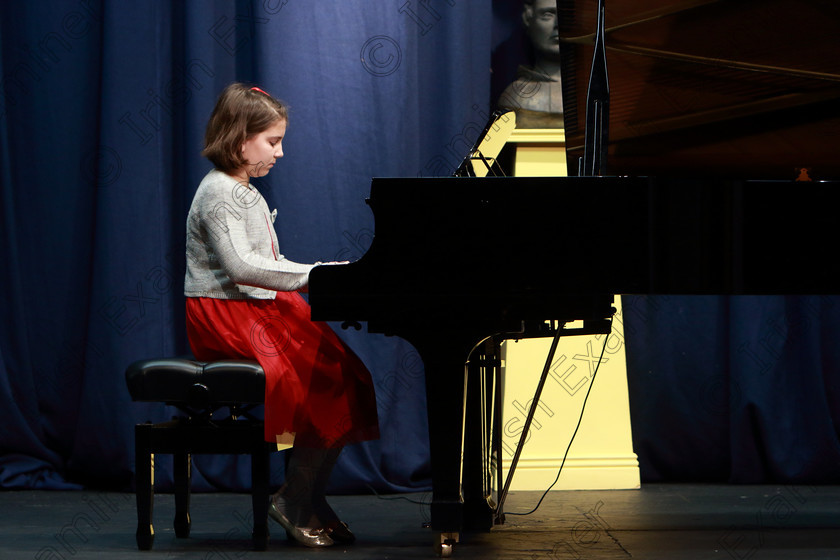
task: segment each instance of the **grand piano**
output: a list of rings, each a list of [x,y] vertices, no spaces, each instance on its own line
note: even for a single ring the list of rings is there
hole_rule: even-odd
[[[840,294],[840,263],[833,253],[840,239],[837,217],[840,207],[840,44],[837,38],[840,8],[834,0],[762,1],[660,0],[609,1],[600,20],[597,1],[558,0],[560,48],[563,58],[564,111],[570,176],[538,178],[497,177],[375,178],[367,201],[375,218],[375,237],[367,253],[354,263],[313,269],[309,287],[313,319],[367,324],[368,330],[402,337],[414,345],[425,364],[433,487],[431,522],[437,553],[447,556],[463,531],[486,530],[501,521],[495,492],[500,482],[493,426],[499,417],[498,364],[492,345],[505,338],[609,332],[614,294]],[[609,79],[609,129],[602,131],[604,166],[596,176],[578,176],[578,161],[587,157],[587,103],[591,104],[590,74],[599,26]]]

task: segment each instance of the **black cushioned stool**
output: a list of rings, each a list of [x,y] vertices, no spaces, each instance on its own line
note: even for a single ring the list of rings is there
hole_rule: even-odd
[[[176,407],[183,413],[168,422],[136,424],[135,429],[136,494],[138,521],[136,536],[138,548],[145,551],[152,548],[154,536],[152,519],[154,492],[154,453],[173,454],[176,513],[174,523],[176,535],[184,538],[189,536],[191,522],[189,511],[192,454],[251,454],[252,467],[253,542],[255,550],[266,550],[269,537],[267,515],[269,492],[269,452],[277,447],[264,442],[263,422],[250,414],[251,410],[264,402],[265,376],[258,362],[237,360],[206,362],[175,358],[136,361],[126,369],[126,381],[133,401],[162,402]],[[227,406],[231,415],[223,419],[212,418],[215,412]]]

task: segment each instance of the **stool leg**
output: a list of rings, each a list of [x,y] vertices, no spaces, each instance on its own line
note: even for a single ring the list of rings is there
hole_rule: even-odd
[[[254,550],[266,550],[269,542],[268,518],[269,486],[269,475],[270,467],[268,446],[262,439],[262,426],[259,430],[260,443],[255,448],[251,456],[252,478],[252,502],[254,527],[252,536]]]
[[[185,538],[189,537],[191,526],[191,520],[189,510],[190,506],[191,488],[191,455],[185,452],[173,453],[173,463],[175,491],[175,503],[176,509],[175,513],[174,526],[177,538]]]
[[[138,522],[136,534],[137,547],[141,550],[150,550],[153,544],[154,536],[154,530],[152,521],[154,492],[153,482],[154,478],[154,457],[151,451],[151,424],[137,424],[135,428],[135,475],[137,514]]]

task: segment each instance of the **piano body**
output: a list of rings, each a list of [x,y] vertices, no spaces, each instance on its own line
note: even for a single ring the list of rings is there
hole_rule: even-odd
[[[369,330],[402,337],[415,346],[425,365],[433,488],[431,524],[438,553],[447,555],[463,530],[487,530],[502,519],[495,510],[492,476],[487,473],[493,423],[498,417],[498,379],[477,373],[494,365],[481,344],[490,339],[553,335],[574,321],[583,322],[578,332],[608,332],[614,294],[840,294],[840,264],[831,250],[840,242],[837,220],[840,183],[824,179],[840,179],[840,73],[836,34],[840,9],[833,0],[774,0],[727,2],[710,0],[610,1],[606,9],[605,38],[611,97],[607,176],[540,178],[488,177],[374,178],[368,203],[375,217],[375,237],[369,251],[355,263],[313,269],[309,286],[313,320],[367,322]],[[559,0],[558,5],[564,72],[566,138],[570,163],[582,155],[586,91],[596,19],[593,2]]]

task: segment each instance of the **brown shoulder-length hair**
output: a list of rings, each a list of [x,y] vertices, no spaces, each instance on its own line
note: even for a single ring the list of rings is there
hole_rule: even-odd
[[[223,90],[218,99],[209,120],[205,134],[205,146],[202,152],[221,172],[232,173],[247,164],[241,153],[242,144],[249,138],[266,130],[278,120],[288,121],[288,111],[286,105],[260,89],[251,87],[241,83],[232,83]]]

